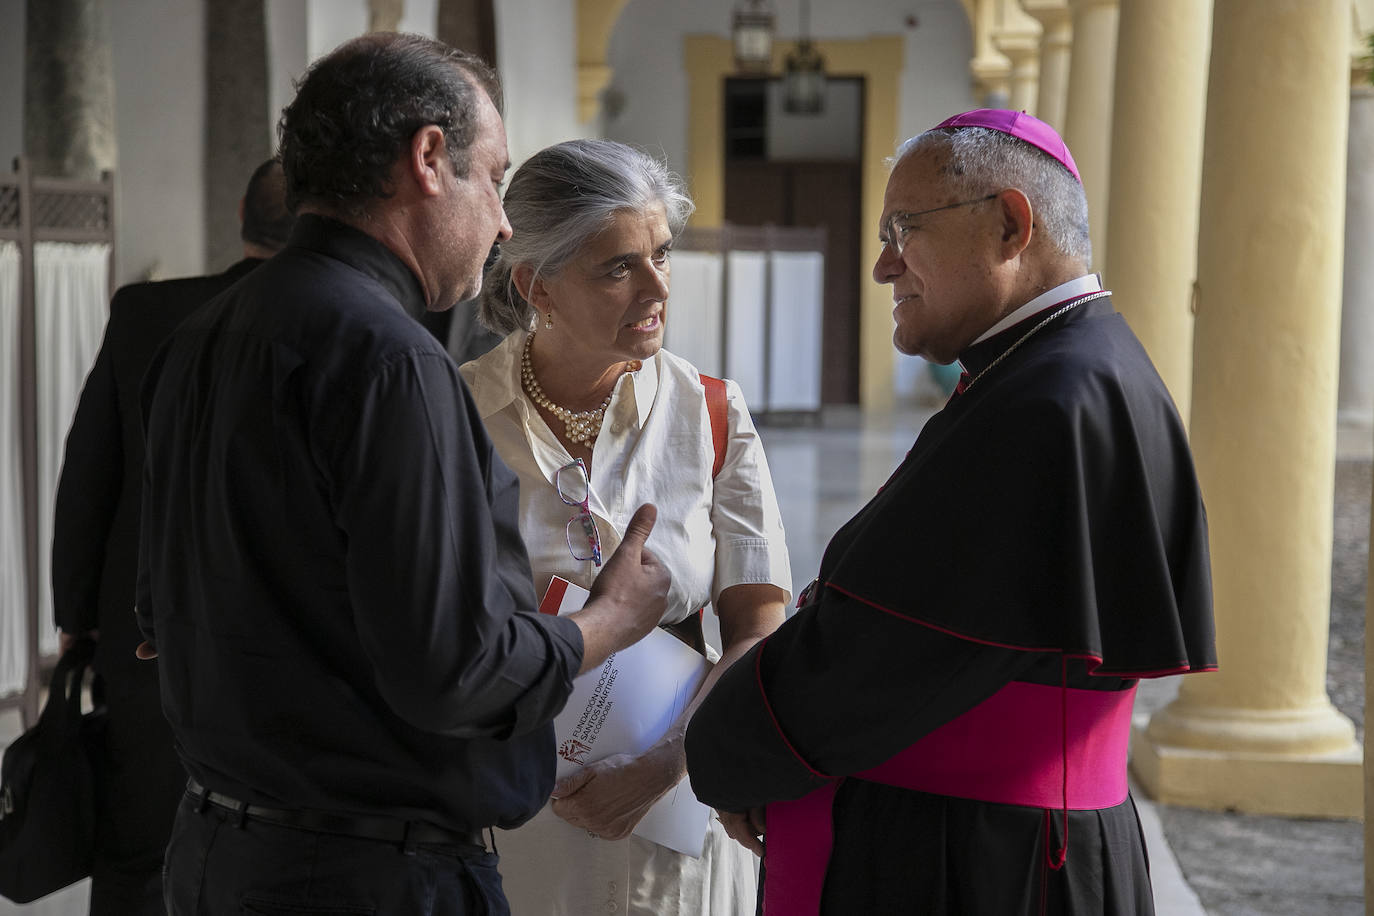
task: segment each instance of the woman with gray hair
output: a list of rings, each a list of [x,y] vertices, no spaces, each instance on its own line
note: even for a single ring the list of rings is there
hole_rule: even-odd
[[[737,384],[702,378],[690,364],[662,348],[669,292],[670,249],[693,207],[678,178],[647,154],[610,140],[574,140],[535,153],[513,176],[504,204],[514,232],[485,281],[478,315],[485,325],[508,335],[492,352],[461,367],[498,452],[520,477],[520,527],[530,554],[536,592],[543,594],[554,575],[588,588],[603,557],[614,552],[630,516],[625,507],[653,501],[659,510],[650,546],[673,574],[663,625],[700,629],[698,612],[709,602],[720,618],[721,658],[667,734],[644,754],[614,756],[592,763],[557,784],[550,803],[527,824],[500,839],[502,874],[513,912],[521,914],[730,914],[754,912],[758,834],[742,815],[723,812],[710,822],[700,857],[677,852],[631,833],[649,808],[685,778],[683,737],[688,719],[726,667],[783,622],[791,581],[781,522],[763,450]]]

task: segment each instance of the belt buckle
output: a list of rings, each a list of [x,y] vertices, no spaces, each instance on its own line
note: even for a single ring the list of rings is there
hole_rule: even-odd
[[[186,794],[194,803],[194,809],[197,814],[203,814],[207,807],[211,804],[210,791],[193,779],[187,781]]]

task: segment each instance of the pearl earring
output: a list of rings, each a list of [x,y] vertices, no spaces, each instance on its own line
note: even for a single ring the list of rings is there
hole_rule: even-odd
[[[545,319],[544,326],[546,330],[552,330],[554,326],[552,318],[552,314],[551,311],[546,313],[546,317]]]

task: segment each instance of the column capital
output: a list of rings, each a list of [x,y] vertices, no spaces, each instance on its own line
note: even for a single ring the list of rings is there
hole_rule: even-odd
[[[1025,32],[1003,32],[994,35],[992,39],[993,46],[1010,60],[1012,67],[1016,68],[1031,58],[1038,56],[1040,47],[1040,40],[1037,34]]]
[[[1071,23],[1071,16],[1067,0],[1020,0],[1021,7],[1028,14],[1038,20],[1047,31],[1055,27]]]
[[[1005,107],[1009,96],[1009,82],[1011,71],[1011,61],[994,47],[993,39],[1002,22],[1001,9],[995,0],[983,0],[972,5],[973,47],[974,53],[968,67],[974,80],[980,105],[984,107]]]
[[[1037,40],[1043,28],[1040,23],[1026,12],[1018,0],[998,0],[997,13],[997,25],[993,33],[1028,33]]]
[[[1011,61],[1005,56],[995,51],[970,61],[970,70],[975,83],[980,105],[991,108],[1005,107],[1009,103],[1012,68]]]
[[[1004,79],[1009,76],[1011,68],[1011,62],[1006,55],[990,48],[987,52],[974,58],[970,62],[970,69],[973,76],[980,80],[989,80]]]
[[[1040,73],[1040,45],[1039,36],[1033,33],[1008,31],[993,36],[993,45],[1011,61],[1008,89],[1008,108],[1025,111],[1035,115],[1038,110],[1038,92]]]

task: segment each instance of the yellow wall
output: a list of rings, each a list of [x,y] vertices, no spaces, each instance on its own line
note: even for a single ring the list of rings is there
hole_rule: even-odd
[[[628,0],[577,0],[576,14],[577,34],[578,120],[584,123],[590,121],[596,115],[599,103],[599,94],[609,83],[612,76],[611,68],[607,64],[607,48],[613,28]]]
[[[891,338],[893,326],[889,288],[873,283],[868,272],[878,256],[877,230],[888,173],[885,159],[894,153],[897,142],[899,76],[903,66],[903,39],[898,36],[879,36],[864,40],[824,40],[814,43],[825,59],[827,73],[865,78],[860,265],[860,399],[865,408],[884,408],[892,406],[894,352]],[[687,72],[689,129],[687,177],[697,207],[694,220],[697,225],[718,226],[724,219],[724,136],[723,88],[725,78],[735,74],[731,41],[720,36],[690,35],[685,38],[684,59]],[[783,59],[793,45],[774,43],[773,73],[781,75]]]

